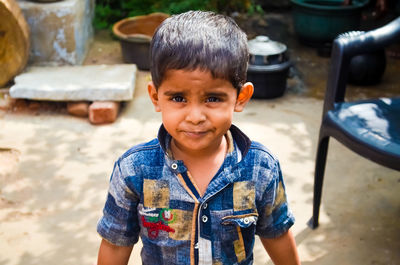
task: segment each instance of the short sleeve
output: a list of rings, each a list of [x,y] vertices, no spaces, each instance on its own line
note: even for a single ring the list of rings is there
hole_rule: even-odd
[[[256,232],[260,237],[269,238],[274,238],[278,237],[287,231],[294,223],[294,217],[288,206],[287,198],[285,190],[285,187],[279,163],[277,161],[270,172],[271,176],[267,177],[271,179],[271,180],[263,193],[261,202],[258,210],[259,216],[257,223]]]
[[[111,176],[107,198],[103,211],[103,215],[99,221],[97,227],[97,231],[102,238],[115,245],[122,246],[127,246],[134,245],[138,240],[140,229],[137,214],[137,205],[139,201],[139,196],[131,190],[130,190],[126,184],[126,179],[124,175],[121,171],[120,162],[116,162]]]

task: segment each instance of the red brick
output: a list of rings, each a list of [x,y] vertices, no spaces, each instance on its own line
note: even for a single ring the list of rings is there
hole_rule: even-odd
[[[111,123],[115,121],[118,115],[120,103],[119,102],[107,101],[97,101],[92,103],[89,107],[89,119],[92,124],[98,124]]]
[[[67,110],[69,114],[76,116],[83,117],[87,117],[89,112],[89,103],[87,102],[68,102],[67,105]]]
[[[28,105],[29,110],[34,111],[36,111],[40,109],[41,107],[41,106],[40,102],[36,101],[30,101],[29,100]]]
[[[13,106],[13,111],[22,111],[27,109],[27,101],[24,99],[16,99],[15,104]]]

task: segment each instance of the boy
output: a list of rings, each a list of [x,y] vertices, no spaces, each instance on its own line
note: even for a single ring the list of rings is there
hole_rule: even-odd
[[[255,234],[259,235],[265,248],[276,264],[299,264],[294,238],[289,230],[295,220],[288,209],[282,177],[278,162],[262,145],[251,141],[232,123],[233,112],[241,112],[253,94],[252,83],[245,83],[248,58],[247,41],[246,36],[231,18],[209,12],[191,11],[166,19],[156,32],[151,43],[152,82],[148,85],[149,96],[157,112],[161,112],[163,124],[159,130],[158,139],[131,148],[115,163],[103,216],[98,224],[98,232],[103,238],[99,251],[98,264],[127,264],[133,246],[140,236],[143,243],[141,254],[143,264],[155,265],[166,264],[252,264]]]

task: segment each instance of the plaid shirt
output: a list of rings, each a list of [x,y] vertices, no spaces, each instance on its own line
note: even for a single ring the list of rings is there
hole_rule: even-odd
[[[98,222],[97,232],[106,240],[115,245],[126,246],[136,244],[140,235],[143,245],[141,255],[143,264],[252,264],[255,234],[267,238],[277,237],[287,231],[294,224],[294,219],[288,208],[282,176],[278,160],[260,143],[252,142],[233,124],[227,137],[230,141],[228,153],[221,168],[209,184],[205,193],[202,197],[182,161],[173,160],[168,150],[171,137],[162,125],[159,131],[158,139],[133,147],[117,160],[111,177],[109,191],[102,218]]]

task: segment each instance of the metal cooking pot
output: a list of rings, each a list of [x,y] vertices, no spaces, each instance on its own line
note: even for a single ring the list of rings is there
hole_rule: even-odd
[[[267,36],[260,35],[253,39],[248,42],[249,51],[250,55],[250,64],[257,65],[268,65],[280,63],[287,61],[286,51],[287,49],[286,45],[275,41],[270,40]]]
[[[279,97],[283,95],[286,89],[286,81],[291,63],[288,59],[286,45],[275,41],[270,40],[267,36],[257,36],[255,39],[248,41],[249,51],[249,64],[247,74],[247,79],[254,84],[254,91],[253,98],[259,98],[266,99]]]

